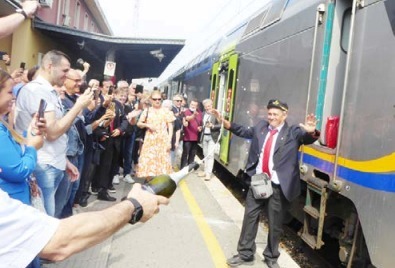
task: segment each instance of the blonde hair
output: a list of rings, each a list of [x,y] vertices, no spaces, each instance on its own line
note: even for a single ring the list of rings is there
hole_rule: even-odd
[[[0,122],[4,125],[11,134],[11,135],[16,142],[20,144],[26,144],[25,138],[21,135],[14,129],[10,127],[8,123],[2,118],[0,118]]]

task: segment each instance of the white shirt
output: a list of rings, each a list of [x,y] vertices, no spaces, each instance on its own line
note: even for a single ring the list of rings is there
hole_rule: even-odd
[[[63,117],[63,110],[62,105],[57,93],[47,80],[40,76],[38,76],[35,80],[25,85],[20,91],[16,101],[15,118],[15,126],[17,131],[22,134],[27,130],[30,123],[31,123],[32,117],[38,110],[40,99],[44,99],[47,103],[46,112],[54,110],[57,121]],[[68,139],[66,134],[64,134],[54,141],[49,141],[45,139],[43,147],[38,152],[38,164],[47,164],[61,170],[66,170],[66,159],[67,143]]]
[[[271,176],[271,181],[275,184],[280,184],[277,174],[275,170],[273,170],[274,163],[273,162],[273,158],[275,145],[279,134],[284,124],[283,124],[276,128],[279,131],[273,135],[273,140],[271,146],[270,154],[269,159],[269,169]],[[262,169],[263,151],[265,147],[265,145],[270,135],[270,131],[269,131],[266,136],[263,144],[258,162],[258,164],[256,168],[256,174],[259,174],[263,173]],[[272,127],[268,129],[272,130]]]
[[[30,206],[23,204],[19,201],[11,198],[5,192],[0,189],[0,268],[24,268],[39,254],[55,233],[59,225],[59,220],[51,217],[37,210]]]
[[[211,115],[207,113],[204,113],[203,122],[203,126],[205,126],[208,121],[209,123],[210,118],[211,120]],[[205,127],[204,130],[204,134],[211,134],[211,129],[207,127]]]

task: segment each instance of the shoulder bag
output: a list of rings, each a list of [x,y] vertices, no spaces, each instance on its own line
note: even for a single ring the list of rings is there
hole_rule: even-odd
[[[251,187],[255,199],[266,199],[270,197],[273,193],[273,191],[271,181],[267,173],[263,173],[261,174],[256,174],[251,177]]]

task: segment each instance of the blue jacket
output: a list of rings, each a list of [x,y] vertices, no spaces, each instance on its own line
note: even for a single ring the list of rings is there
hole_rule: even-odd
[[[26,204],[30,204],[30,194],[28,182],[29,175],[32,173],[36,166],[37,160],[37,153],[34,147],[22,146],[15,141],[6,127],[0,123],[0,144],[2,145],[0,151],[0,188],[9,194],[10,197],[21,201]]]

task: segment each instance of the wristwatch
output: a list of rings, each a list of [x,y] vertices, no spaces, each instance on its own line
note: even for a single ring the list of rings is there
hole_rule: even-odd
[[[15,12],[20,14],[24,16],[25,19],[29,18],[28,17],[26,13],[23,9],[16,9]]]
[[[139,222],[143,215],[143,209],[141,205],[136,199],[132,198],[127,198],[126,200],[130,201],[134,206],[134,210],[131,216],[131,220],[129,222],[130,224],[134,224],[138,222]]]

